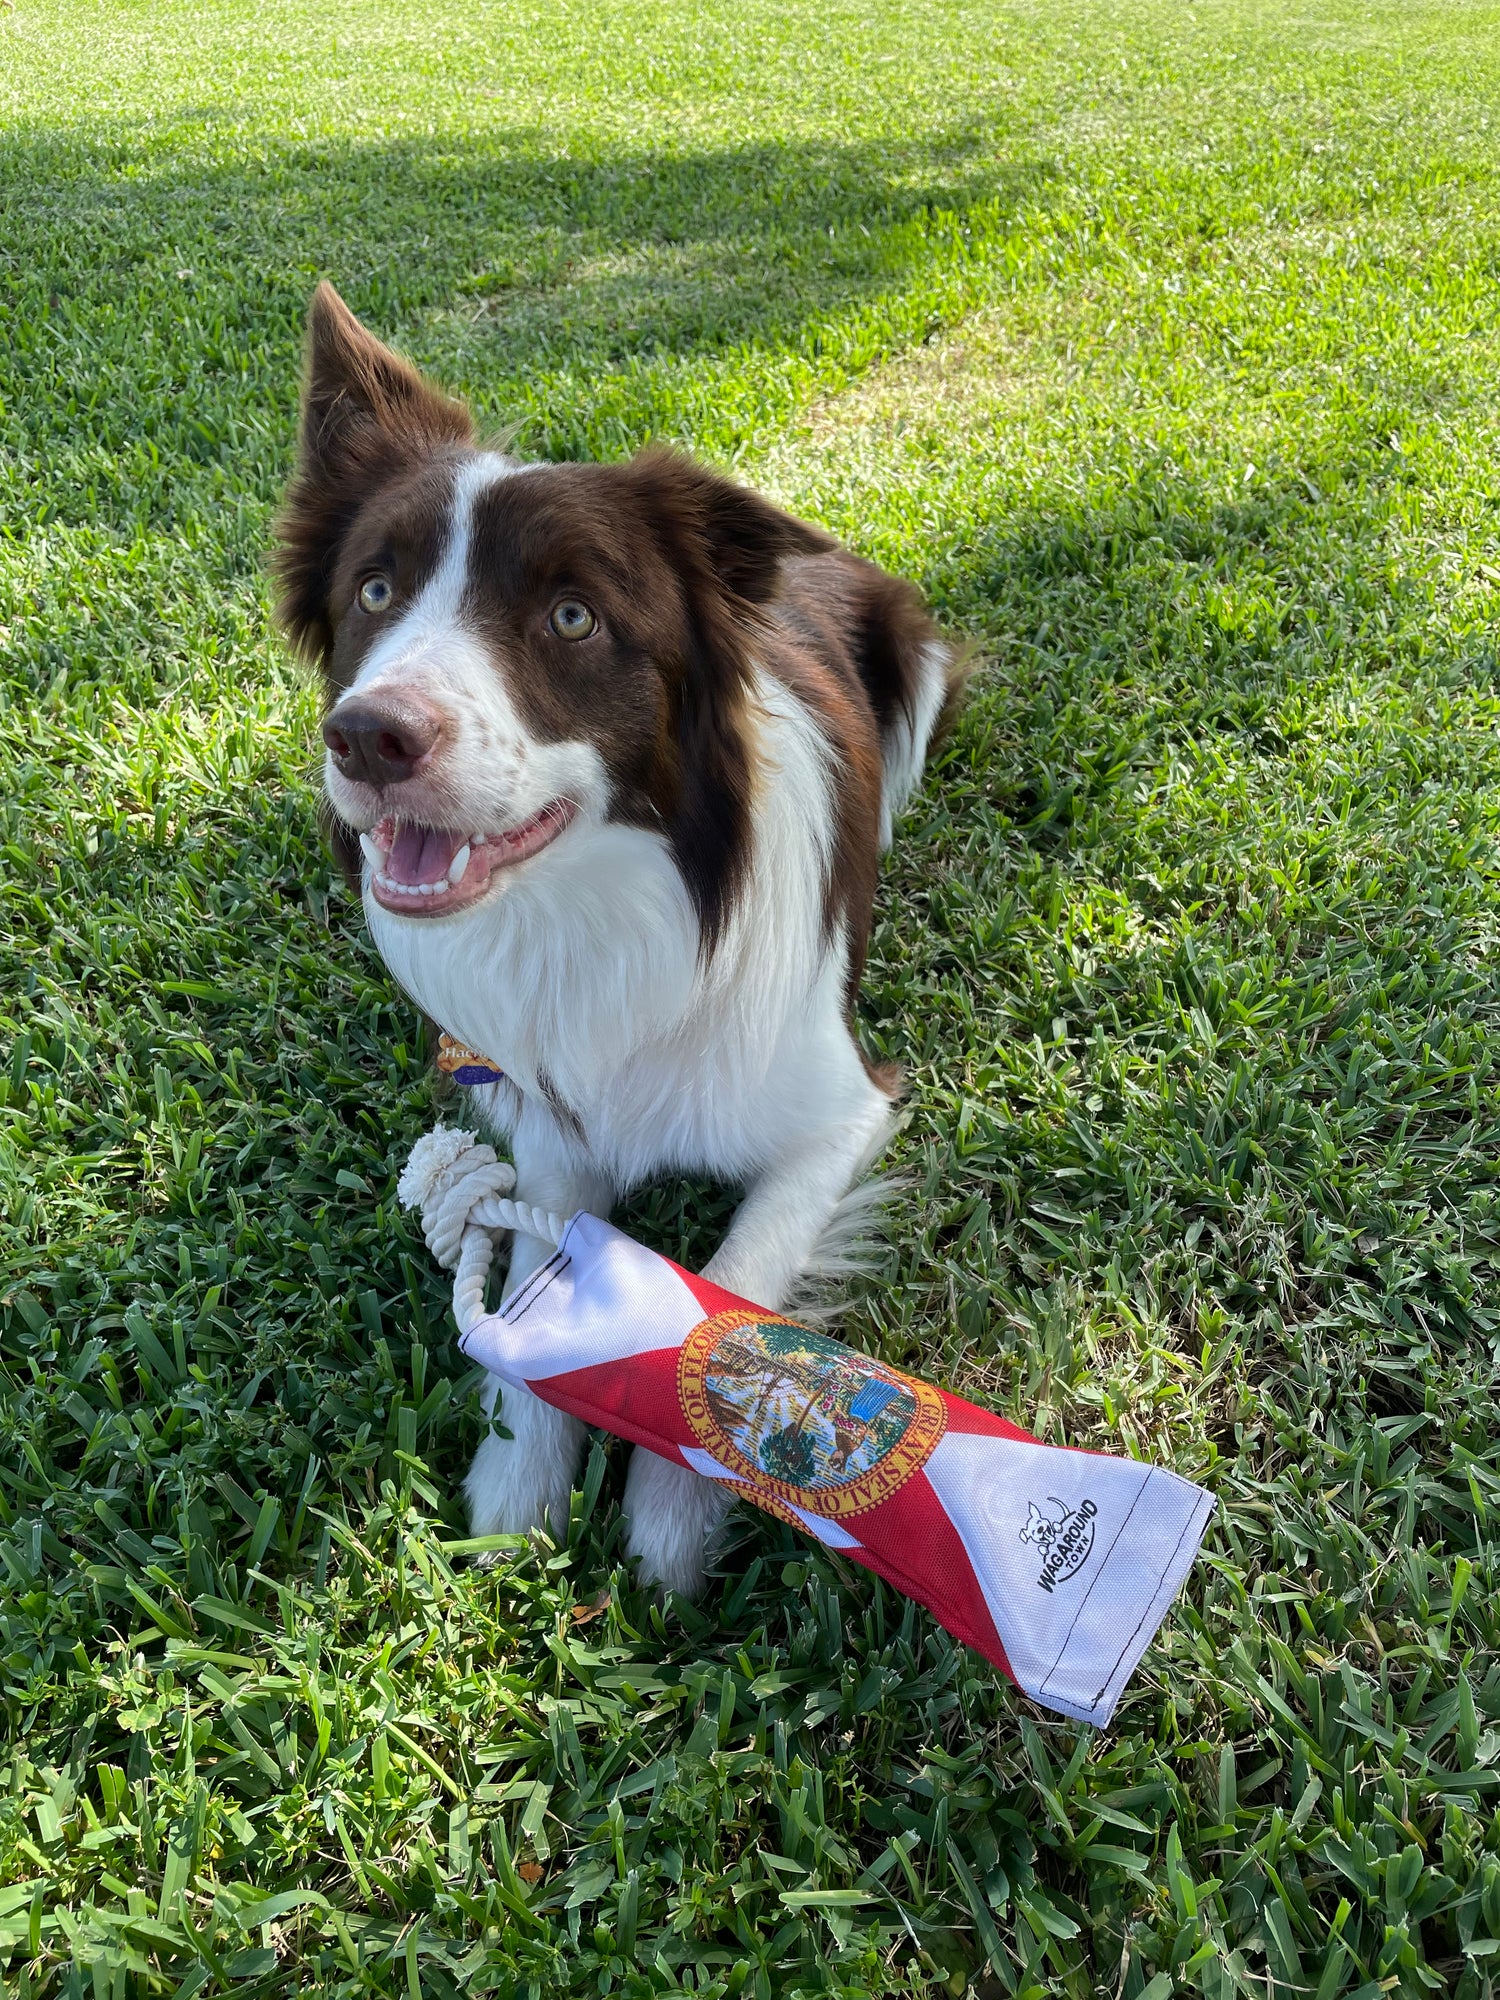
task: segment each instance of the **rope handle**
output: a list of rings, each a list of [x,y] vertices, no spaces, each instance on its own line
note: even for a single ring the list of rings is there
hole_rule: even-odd
[[[472,1133],[439,1125],[415,1142],[398,1182],[398,1199],[405,1210],[418,1209],[428,1249],[440,1265],[454,1272],[453,1309],[462,1335],[485,1313],[485,1289],[499,1234],[518,1232],[558,1245],[567,1225],[566,1219],[539,1207],[509,1198],[516,1181],[515,1169]]]

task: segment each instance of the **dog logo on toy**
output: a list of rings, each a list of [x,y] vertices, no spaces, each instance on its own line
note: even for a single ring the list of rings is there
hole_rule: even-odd
[[[1049,1497],[1051,1506],[1058,1510],[1055,1515],[1046,1514],[1034,1501],[1028,1503],[1028,1518],[1019,1531],[1019,1540],[1040,1549],[1043,1564],[1037,1579],[1038,1587],[1050,1594],[1057,1584],[1065,1581],[1082,1569],[1092,1551],[1098,1507],[1091,1499],[1083,1499],[1075,1509],[1054,1495]]]
[[[804,1327],[778,1317],[741,1310],[717,1315],[694,1328],[682,1350],[677,1379],[684,1413],[699,1444],[756,1493],[758,1503],[801,1508],[829,1518],[855,1514],[891,1496],[929,1456],[945,1428],[946,1412],[938,1391]]]

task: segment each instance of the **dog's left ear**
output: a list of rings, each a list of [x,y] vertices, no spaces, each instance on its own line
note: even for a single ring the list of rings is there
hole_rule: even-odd
[[[683,540],[732,594],[747,604],[763,604],[776,593],[781,565],[788,557],[826,552],[838,546],[831,536],[779,509],[759,495],[671,450],[656,449],[643,453],[628,468],[649,506],[659,532],[676,533],[681,556]]]
[[[312,657],[323,658],[333,642],[326,591],[340,545],[361,506],[383,483],[433,453],[467,444],[473,435],[468,411],[425,381],[416,369],[370,334],[327,281],[319,285],[310,306],[297,468],[278,527],[277,571],[282,588],[280,616],[295,645]]]

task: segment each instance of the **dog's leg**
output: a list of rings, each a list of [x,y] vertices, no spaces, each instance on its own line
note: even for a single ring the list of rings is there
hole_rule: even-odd
[[[569,1499],[586,1426],[520,1387],[504,1386],[500,1421],[513,1435],[508,1439],[487,1428],[465,1480],[472,1534],[521,1533],[546,1523],[557,1536],[566,1530]],[[567,1217],[581,1209],[606,1216],[616,1192],[606,1176],[546,1134],[526,1133],[524,1122],[514,1133],[512,1149],[517,1171],[517,1198]],[[555,1246],[534,1237],[516,1235],[505,1290],[510,1293],[553,1255]],[[490,1376],[484,1391],[485,1418],[491,1417],[500,1383]]]
[[[855,1179],[867,1168],[889,1134],[893,1111],[887,1096],[870,1083],[868,1099],[843,1128],[794,1149],[766,1170],[748,1191],[721,1246],[704,1270],[705,1278],[771,1309],[777,1309],[802,1273],[818,1241]],[[703,1586],[708,1541],[735,1497],[717,1483],[638,1447],[632,1455],[623,1502],[628,1521],[627,1549],[639,1562],[642,1576],[690,1597]]]
[[[815,1248],[852,1185],[871,1166],[888,1139],[895,1119],[890,1099],[871,1082],[866,1100],[840,1129],[799,1146],[768,1168],[748,1190],[720,1247],[702,1273],[715,1283],[772,1309],[780,1307],[808,1265]]]

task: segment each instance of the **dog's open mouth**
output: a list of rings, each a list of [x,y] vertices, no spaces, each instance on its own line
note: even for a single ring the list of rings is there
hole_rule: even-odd
[[[563,832],[577,811],[572,801],[559,798],[518,826],[487,834],[428,827],[389,816],[359,838],[372,870],[371,885],[375,900],[386,909],[405,915],[424,917],[452,913],[481,899],[496,875],[540,852]]]

